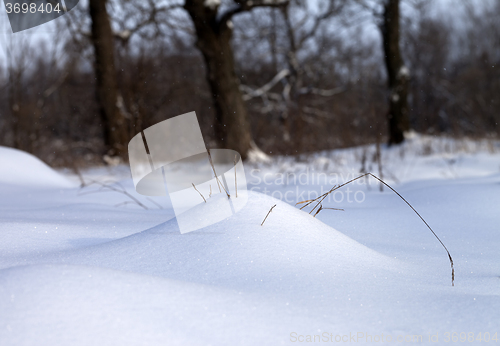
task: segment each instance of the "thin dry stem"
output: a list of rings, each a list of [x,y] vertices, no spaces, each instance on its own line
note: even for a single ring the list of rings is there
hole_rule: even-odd
[[[148,197],[146,199],[148,200],[157,206],[158,206],[159,209],[164,209],[163,207],[152,199]]]
[[[299,209],[301,210],[303,209],[315,201],[323,197],[328,195],[331,191],[331,190],[328,192],[327,192],[312,200],[308,200],[296,203],[296,205],[299,204],[308,203],[306,204]]]
[[[208,148],[207,151],[209,156],[209,160],[213,170],[217,183],[219,187],[219,191],[221,192],[221,185],[222,187],[222,188],[225,192],[228,198],[230,198],[230,195],[224,186],[219,180],[219,179],[215,170],[215,166],[214,166],[210,152],[210,151]]]
[[[269,215],[276,206],[276,204],[272,206],[266,216],[261,224],[262,227],[264,223],[265,222]]]
[[[126,205],[130,204],[137,205],[135,202],[131,201],[126,201],[115,205],[115,207],[120,207],[118,206]]]
[[[310,212],[309,214],[311,214],[321,203],[335,188],[335,185],[330,191],[323,196]]]
[[[322,210],[330,209],[328,210],[333,210],[344,211],[344,209],[334,208],[326,208],[321,205],[320,205],[319,209],[317,211],[314,215],[315,218],[317,214],[320,214],[318,213]]]
[[[213,163],[210,151],[210,149],[207,149],[207,152],[209,157],[209,161],[213,170],[214,175],[216,179],[219,189],[219,192],[221,192],[220,186],[217,174],[215,168],[214,164]]]
[[[380,134],[378,137],[377,135],[376,152],[376,157],[379,171],[380,179],[381,180],[383,180],[383,174],[381,157],[380,138]],[[383,184],[380,184],[380,192],[383,192]]]
[[[314,215],[313,217],[317,217],[316,216],[323,208],[321,204],[317,211]]]
[[[306,201],[297,202],[296,205],[305,203],[309,202],[313,202],[315,200],[304,200]]]
[[[192,183],[193,188],[198,192],[203,199],[206,204],[206,200],[199,190],[195,187],[194,183]]]
[[[230,195],[222,183],[220,183],[220,186],[222,186],[222,188],[226,194],[229,199],[230,197]],[[217,179],[218,181],[218,178]]]
[[[82,192],[78,194],[79,196],[103,191],[106,189],[120,193],[124,194],[125,195],[132,200],[131,203],[135,203],[146,210],[150,209],[147,206],[142,203],[136,198],[127,192],[125,188],[119,183],[117,182],[113,182],[109,184],[105,182],[101,182],[94,180],[90,180],[89,179],[90,183],[86,183],[84,187],[87,187],[91,185],[96,184],[102,186],[96,191],[94,191]],[[116,185],[120,187],[118,188],[112,185]],[[130,204],[128,203],[121,203],[124,204]]]
[[[82,188],[86,186],[86,184],[84,179],[76,163],[73,163],[73,169],[74,171],[77,175],[79,179],[81,184],[80,183],[80,188]]]
[[[236,169],[237,159],[237,155],[235,155],[234,163],[235,179],[235,194],[236,198],[238,197],[237,194],[237,174]]]
[[[454,286],[454,280],[455,276],[454,267],[454,263],[452,257],[450,253],[444,244],[441,240],[429,225],[410,203],[401,195],[394,189],[389,185],[375,175],[371,173],[365,173],[355,178],[350,180],[340,185],[334,187],[328,192],[312,200],[308,201],[303,201],[296,204],[302,204],[308,202],[304,206],[299,209],[302,209],[309,205],[315,201],[321,200],[316,205],[313,210],[325,199],[327,195],[340,188],[357,180],[367,176],[371,176],[387,187],[404,201],[415,213],[422,221],[427,227],[443,247],[447,253],[450,262],[452,273],[452,286]],[[319,212],[318,210],[314,216]],[[325,208],[320,208],[321,209],[327,209]]]

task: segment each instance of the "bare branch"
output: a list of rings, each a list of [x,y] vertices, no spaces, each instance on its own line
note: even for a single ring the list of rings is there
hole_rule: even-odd
[[[43,92],[41,98],[40,96],[37,102],[37,107],[41,109],[43,108],[45,101],[46,98],[53,94],[56,90],[60,88],[65,81],[69,74],[67,70],[60,76],[60,78]]]
[[[178,9],[184,6],[181,4],[176,4],[160,7],[156,7],[154,0],[149,0],[148,2],[151,9],[148,16],[141,21],[135,24],[135,27],[127,28],[117,32],[113,32],[114,37],[119,40],[126,44],[130,39],[132,35],[140,30],[145,27],[152,24],[158,25],[158,21],[157,17],[159,14],[168,12],[172,10]]]
[[[305,41],[314,36],[318,29],[321,24],[326,20],[337,14],[341,11],[342,7],[342,2],[334,0],[329,0],[328,8],[324,13],[316,17],[312,26],[310,30],[301,37],[298,42],[297,48],[301,48]]]
[[[250,87],[241,85],[240,87],[242,91],[246,92],[247,94],[242,97],[246,101],[256,97],[259,97],[266,93],[271,89],[279,82],[290,74],[290,72],[288,69],[284,69],[278,73],[272,80],[263,86],[255,90],[251,89]]]
[[[273,8],[284,7],[289,4],[289,0],[235,0],[237,5],[229,9],[220,16],[219,27],[221,27],[227,23],[235,14],[252,10],[253,8],[262,7],[275,7]]]
[[[334,118],[330,113],[323,111],[310,107],[303,107],[302,110],[304,113],[320,117],[328,119],[334,119]]]
[[[336,95],[345,91],[346,90],[344,87],[340,87],[332,89],[324,89],[312,88],[308,87],[306,88],[302,88],[299,90],[299,94],[303,95],[308,94],[313,94],[321,96],[328,97]]]

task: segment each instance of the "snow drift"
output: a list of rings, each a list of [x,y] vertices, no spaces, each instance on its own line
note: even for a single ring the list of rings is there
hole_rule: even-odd
[[[20,150],[4,147],[0,147],[0,183],[23,186],[34,187],[59,187],[66,188],[75,186],[64,177],[52,169],[40,160],[32,155]]]

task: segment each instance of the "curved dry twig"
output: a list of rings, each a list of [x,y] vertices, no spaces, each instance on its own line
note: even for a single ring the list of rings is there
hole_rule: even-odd
[[[125,195],[133,201],[131,202],[138,205],[146,210],[149,210],[149,208],[132,195],[126,191],[126,189],[118,182],[113,182],[107,183],[107,181],[101,182],[94,180],[90,180],[90,183],[86,183],[84,187],[90,186],[94,184],[102,186],[98,190],[92,191],[82,192],[78,194],[80,196],[104,191],[107,189],[116,192],[121,193]],[[117,185],[118,187],[114,186]]]
[[[324,194],[320,196],[315,199],[306,201],[299,202],[295,205],[299,204],[308,203],[303,206],[299,209],[303,209],[314,202],[318,202],[311,211],[310,214],[319,206],[321,208],[313,215],[316,216],[321,209],[325,209],[327,208],[322,208],[321,203],[329,194],[338,189],[357,180],[367,176],[371,176],[387,187],[404,201],[415,213],[422,221],[427,227],[443,247],[447,253],[450,262],[452,273],[452,286],[454,286],[454,280],[455,276],[454,267],[454,263],[452,257],[450,253],[445,245],[426,221],[424,219],[408,201],[392,187],[381,179],[371,173],[365,173],[355,178],[350,180],[340,185],[334,187],[330,190]]]
[[[276,206],[276,205],[277,204],[273,205],[269,211],[261,224],[262,227],[264,223],[265,222],[269,215]]]

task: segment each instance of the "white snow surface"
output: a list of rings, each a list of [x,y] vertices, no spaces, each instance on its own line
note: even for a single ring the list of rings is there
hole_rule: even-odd
[[[404,146],[382,149],[383,175],[424,217],[448,247],[455,263],[455,287],[451,286],[451,268],[445,251],[419,218],[387,187],[382,193],[373,179],[371,185],[354,183],[343,188],[343,200],[325,200],[324,207],[342,208],[346,211],[322,210],[316,218],[294,206],[295,202],[330,189],[335,179],[344,181],[359,175],[363,154],[366,158],[364,168],[378,175],[378,166],[372,161],[375,145],[317,153],[301,157],[272,157],[270,162],[246,164],[250,192],[247,205],[233,217],[191,233],[180,234],[168,197],[153,200],[163,208],[135,193],[127,166],[84,170],[83,177],[103,182],[113,179],[148,207],[148,211],[130,202],[128,196],[93,185],[80,189],[77,177],[64,171],[57,173],[27,153],[0,147],[0,345],[252,345],[335,344],[335,336],[366,343],[366,334],[383,340],[422,336],[420,344],[449,345],[454,332],[479,335],[500,333],[500,145],[494,141],[459,141],[412,134]],[[261,223],[272,205],[277,204],[262,227]],[[429,342],[429,336],[438,334],[438,342]],[[203,213],[207,205],[201,204],[195,212]]]
[[[4,183],[12,185],[48,187],[70,187],[74,185],[37,158],[25,152],[16,149],[4,147],[0,147],[0,183]]]

